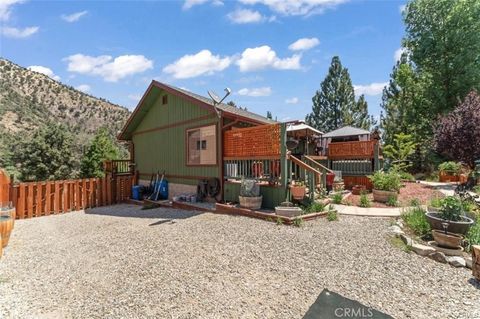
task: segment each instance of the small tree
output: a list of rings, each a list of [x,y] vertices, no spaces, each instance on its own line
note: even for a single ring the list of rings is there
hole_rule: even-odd
[[[14,160],[18,165],[22,180],[36,181],[45,180],[66,179],[75,175],[76,160],[73,153],[73,136],[64,125],[50,123],[36,130],[31,138],[21,142],[14,152]]]
[[[107,160],[118,159],[121,153],[113,138],[106,128],[101,128],[94,137],[82,159],[80,171],[81,171],[81,176],[86,178],[93,177],[101,177],[104,175],[103,168],[103,161]]]
[[[435,150],[444,156],[452,160],[463,161],[472,168],[475,166],[474,161],[480,158],[480,96],[476,91],[472,91],[467,96],[464,101],[451,112],[440,118],[436,127],[434,137],[434,144]]]
[[[409,157],[414,153],[417,145],[413,140],[413,136],[404,133],[394,134],[394,139],[393,144],[386,145],[383,150],[384,155],[388,158],[393,161],[393,168],[399,171],[406,171],[412,164],[408,162]]]

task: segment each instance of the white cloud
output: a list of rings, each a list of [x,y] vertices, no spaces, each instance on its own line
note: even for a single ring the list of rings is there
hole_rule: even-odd
[[[320,44],[320,42],[317,38],[313,37],[315,38],[302,38],[289,45],[289,49],[293,51],[303,51],[308,50]]]
[[[259,70],[267,68],[273,68],[283,70],[295,70],[301,68],[300,61],[301,55],[296,54],[291,57],[282,59],[277,56],[275,51],[274,51],[268,46],[264,45],[264,46],[253,48],[248,48],[242,52],[240,59],[235,63],[238,65],[241,72],[245,72]]]
[[[84,84],[82,84],[75,87],[75,88],[80,91],[87,93],[90,92],[91,88],[90,85]]]
[[[258,4],[262,4],[266,6],[271,10],[278,13],[286,16],[291,15],[307,15],[318,14],[323,13],[326,9],[333,8],[343,3],[347,2],[347,0],[240,0],[243,4],[252,5]]]
[[[380,83],[373,83],[365,85],[354,85],[355,94],[358,95],[363,95],[361,94],[372,96],[378,95],[382,93],[383,89],[387,84],[388,86],[388,82],[382,82]]]
[[[237,93],[240,95],[245,96],[257,97],[266,96],[270,96],[272,92],[271,87],[261,87],[257,88],[253,88],[249,89],[250,88],[244,88],[240,89]]]
[[[395,62],[399,61],[402,55],[405,51],[405,48],[400,48],[396,50],[394,54],[394,60]]]
[[[39,27],[35,26],[33,27],[20,28],[10,27],[2,27],[1,26],[0,33],[6,37],[15,38],[25,38],[30,36],[38,32],[39,28]]]
[[[82,12],[77,12],[72,14],[66,15],[62,15],[61,18],[65,21],[70,23],[78,21],[79,19],[88,13],[88,11],[80,11]]]
[[[174,78],[180,79],[191,78],[203,75],[210,75],[225,69],[232,63],[232,58],[228,57],[221,57],[218,55],[214,55],[208,50],[203,50],[193,55],[185,55],[172,63],[163,68],[163,72],[173,75]]]
[[[11,11],[11,7],[16,4],[19,4],[25,1],[23,0],[0,0],[0,21],[8,21],[10,17]]]
[[[142,55],[125,55],[119,56],[113,59],[111,56],[105,55],[95,57],[81,54],[76,54],[63,59],[68,62],[68,71],[83,74],[94,75],[101,76],[105,81],[114,82],[131,75],[143,72],[153,68],[153,61],[148,59]]]
[[[40,73],[46,75],[51,78],[57,81],[59,81],[61,78],[57,75],[55,75],[53,71],[50,68],[42,66],[36,65],[32,65],[34,66],[29,66],[27,69]]]
[[[297,104],[299,101],[300,100],[296,97],[291,97],[293,98],[289,98],[285,100],[285,103],[288,104]]]
[[[209,1],[210,0],[185,0],[185,1],[182,8],[185,10],[187,10],[193,7],[194,6],[203,4]]]
[[[258,11],[254,11],[247,9],[238,9],[226,15],[232,23],[239,24],[257,23],[261,22],[265,19],[264,18]]]

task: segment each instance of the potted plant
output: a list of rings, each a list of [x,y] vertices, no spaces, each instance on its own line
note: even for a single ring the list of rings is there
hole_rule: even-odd
[[[459,180],[459,174],[461,170],[461,165],[462,164],[451,161],[441,163],[438,167],[440,172],[439,173],[439,181],[442,182],[458,182]]]
[[[432,229],[440,230],[444,230],[447,232],[457,234],[466,234],[471,225],[474,223],[473,219],[466,216],[463,208],[463,204],[460,198],[453,196],[447,196],[441,200],[441,205],[438,211],[431,211],[431,210],[426,213],[426,217]]]
[[[276,215],[278,215],[288,217],[293,217],[298,216],[303,214],[303,210],[299,207],[298,206],[294,206],[293,203],[286,201],[288,202],[282,202],[279,206],[275,207],[275,211]]]
[[[296,200],[301,200],[305,197],[306,191],[306,187],[303,181],[292,181],[290,188],[291,196]]]
[[[396,197],[399,191],[401,186],[401,182],[399,174],[393,170],[387,173],[380,171],[375,172],[374,175],[369,176],[369,178],[372,182],[373,186],[373,196],[374,200],[378,202],[382,202],[386,203],[392,196]]]
[[[252,209],[253,210],[261,208],[262,200],[263,197],[260,194],[260,188],[258,184],[255,180],[251,179],[242,179],[241,184],[239,199],[240,206],[244,208]]]

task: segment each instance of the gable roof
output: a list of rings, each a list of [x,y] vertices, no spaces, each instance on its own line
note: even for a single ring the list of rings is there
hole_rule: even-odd
[[[131,134],[147,113],[150,105],[154,103],[159,95],[158,89],[162,89],[171,94],[187,100],[198,106],[206,109],[212,112],[215,112],[213,101],[212,99],[202,96],[180,88],[153,80],[147,89],[142,98],[122,129],[118,136],[118,139],[123,140],[128,140],[131,138]],[[222,110],[224,115],[242,120],[246,120],[255,124],[275,124],[277,122],[252,112],[222,103],[216,106],[218,109]],[[154,92],[156,88],[158,92]]]
[[[323,136],[324,138],[339,137],[349,136],[362,135],[370,134],[370,131],[350,126],[345,126],[343,127],[324,134]]]

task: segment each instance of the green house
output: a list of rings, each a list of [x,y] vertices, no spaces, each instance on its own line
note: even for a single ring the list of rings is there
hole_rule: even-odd
[[[224,132],[237,129],[276,123],[270,119],[234,106],[223,104],[218,105],[216,110],[211,99],[153,80],[118,136],[119,140],[130,142],[131,160],[138,175],[140,184],[149,184],[152,174],[165,171],[165,176],[169,183],[169,198],[186,193],[196,193],[199,181],[216,178],[220,184],[221,190],[215,198],[219,200],[228,195],[235,196],[232,192],[238,193],[239,186],[235,185],[227,192],[225,183],[224,140]]]

